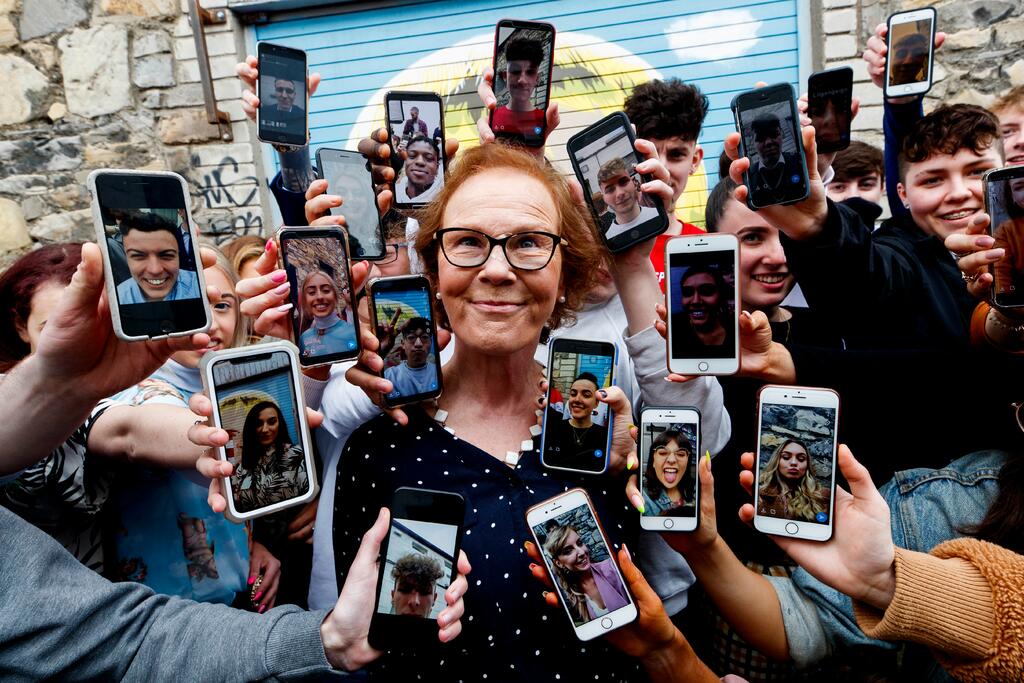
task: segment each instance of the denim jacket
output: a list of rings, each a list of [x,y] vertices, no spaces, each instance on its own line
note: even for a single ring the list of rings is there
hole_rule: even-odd
[[[998,494],[998,473],[1010,455],[1003,451],[990,450],[973,453],[960,458],[941,469],[921,468],[897,472],[879,491],[890,508],[893,543],[903,548],[926,553],[942,542],[962,536],[960,529],[980,523]],[[868,638],[857,625],[849,597],[823,584],[801,568],[789,578],[768,577],[779,597],[792,659],[799,666],[808,666],[834,653],[895,661],[900,644]],[[901,669],[914,673],[916,681],[952,681],[923,645],[908,645],[902,654]]]

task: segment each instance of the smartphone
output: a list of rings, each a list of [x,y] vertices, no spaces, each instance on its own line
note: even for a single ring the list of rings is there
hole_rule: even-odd
[[[668,312],[667,358],[670,372],[691,375],[733,375],[739,368],[739,290],[736,286],[736,275],[739,271],[739,246],[736,237],[730,234],[706,234],[674,237],[666,242],[666,304]]]
[[[1021,240],[1024,233],[1024,166],[1012,166],[988,171],[984,177],[986,211],[990,217],[990,233],[995,240],[995,247],[1007,249],[1005,256],[990,267],[994,278],[991,291],[992,301],[995,306],[1008,308],[1024,306],[1024,245]]]
[[[353,358],[358,355],[359,322],[354,307],[349,268],[347,237],[344,231],[337,227],[282,227],[277,234],[283,267],[291,285],[290,296],[294,337],[299,348],[300,365],[307,367],[328,364]]]
[[[213,406],[212,424],[228,432],[230,438],[226,445],[218,448],[220,458],[234,465],[234,473],[225,480],[227,504],[226,517],[237,523],[303,504],[315,498],[318,489],[312,444],[306,420],[297,349],[291,342],[277,341],[250,346],[211,352],[203,356],[200,369],[206,392]]]
[[[543,419],[541,445],[542,464],[549,468],[593,474],[603,473],[607,467],[614,418],[608,406],[598,400],[598,391],[613,386],[617,351],[614,343],[605,341],[591,341],[559,337],[551,341],[547,371],[547,406]]]
[[[543,147],[547,135],[546,115],[550,94],[554,60],[555,27],[549,23],[503,19],[496,24],[493,62],[494,90],[497,106],[489,115],[489,125],[496,137],[506,139],[530,147]]]
[[[436,645],[438,626],[436,619],[447,604],[443,596],[456,575],[465,511],[465,499],[459,494],[401,486],[395,491],[390,507],[391,525],[387,536],[381,547],[375,606],[368,635],[369,644],[380,650]]]
[[[830,389],[767,385],[760,390],[758,404],[758,444],[755,474],[755,509],[754,528],[764,533],[825,542],[832,537],[834,504],[839,395]]]
[[[362,260],[380,260],[386,255],[386,248],[371,175],[366,158],[357,152],[324,148],[319,148],[315,154],[320,176],[328,182],[328,193],[340,196],[344,202],[342,206],[331,209],[332,215],[344,215],[351,258]]]
[[[884,96],[889,97],[898,97],[912,95],[921,95],[929,91],[932,85],[933,60],[936,25],[936,10],[930,6],[922,9],[895,13],[888,18],[887,46]]]
[[[419,402],[440,396],[443,390],[440,356],[429,281],[422,275],[375,278],[368,285],[369,304],[374,331],[380,344],[378,352],[384,360],[383,377],[393,383],[393,391],[383,396],[383,404],[389,408]]]
[[[815,129],[817,152],[822,153],[833,153],[849,147],[852,115],[853,71],[851,67],[840,67],[813,73],[808,80],[808,114]]]
[[[639,484],[645,507],[640,519],[642,529],[654,531],[695,531],[699,522],[699,501],[698,466],[702,452],[700,446],[700,411],[694,407],[644,407],[640,415],[639,472]]]
[[[623,112],[614,112],[593,125],[574,135],[567,141],[567,154],[606,244],[612,253],[621,252],[662,233],[668,228],[668,216],[663,204],[657,197],[641,191],[641,183],[651,180],[651,176],[638,174],[634,167],[644,160],[634,149],[635,137],[628,118]]]
[[[204,274],[198,255],[198,235],[191,216],[188,187],[184,178],[175,173],[122,170],[95,170],[87,178],[97,242],[103,254],[106,284],[114,332],[119,339],[131,341],[188,335],[208,330],[212,320],[206,294]]]
[[[396,152],[404,151],[406,156],[400,168],[396,170],[394,186],[394,207],[401,209],[413,209],[421,207],[430,202],[442,189],[447,161],[444,150],[444,110],[441,97],[434,92],[412,92],[392,91],[385,94],[386,127],[389,132],[391,145],[396,159],[402,156]]]
[[[623,579],[609,544],[587,493],[582,488],[574,488],[528,509],[526,515],[528,525],[558,594],[559,600],[573,625],[576,636],[584,642],[634,621],[637,616],[637,609]],[[584,582],[596,588],[596,596],[583,588]]]
[[[259,140],[271,144],[301,147],[308,143],[307,57],[305,51],[261,41],[258,45],[258,68],[257,95],[260,102],[257,131]]]
[[[739,93],[732,101],[732,108],[741,137],[741,153],[750,159],[750,166],[743,176],[748,192],[747,204],[753,210],[773,205],[794,203],[806,199],[809,191],[809,182],[800,129],[800,121],[793,87],[787,82]]]

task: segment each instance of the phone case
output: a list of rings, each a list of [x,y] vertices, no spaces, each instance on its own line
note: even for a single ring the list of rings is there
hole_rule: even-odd
[[[104,276],[113,329],[117,338],[127,341],[157,340],[172,337],[190,336],[196,333],[206,332],[212,324],[212,317],[207,299],[203,295],[202,302],[206,319],[204,325],[198,328],[154,336],[140,335],[134,336],[127,334],[122,325],[119,305],[108,249],[96,184],[97,177],[104,174],[131,175],[143,177],[160,176],[175,179],[181,184],[190,237],[194,246],[200,244],[194,221],[191,214],[188,185],[184,178],[177,173],[160,171],[142,171],[122,169],[98,169],[91,172],[87,178],[87,188],[91,196],[91,208],[97,244],[101,250],[103,258]],[[199,267],[196,271],[200,291],[206,293],[206,286],[203,268]]]
[[[887,49],[884,72],[883,94],[885,98],[906,96],[919,97],[930,91],[934,84],[934,46],[937,18],[935,7],[924,7],[920,9],[897,12],[890,15],[886,20],[887,29],[891,31],[892,20],[901,15],[920,12],[930,12],[932,16],[931,23],[931,31],[929,47],[929,56],[928,77],[926,88],[909,95],[889,91],[890,52],[888,48],[888,33],[886,43]]]
[[[803,172],[803,176],[807,181],[805,185],[805,192],[802,196],[793,198],[777,204],[768,204],[764,206],[786,205],[800,202],[806,200],[810,193],[810,181],[805,152],[801,140],[799,120],[800,116],[799,111],[796,105],[795,94],[792,84],[786,83],[779,83],[762,88],[737,94],[732,100],[730,105],[734,118],[736,129],[740,134],[740,155],[750,157],[749,152],[746,147],[745,137],[742,133],[739,111],[743,100],[755,93],[783,90],[788,94],[792,117],[797,124],[796,137],[796,150],[799,156]],[[752,200],[752,196],[748,192],[747,205],[751,210],[755,211],[765,207],[755,205]],[[748,184],[749,169],[744,174],[744,183]]]
[[[641,411],[638,437],[638,446],[643,440],[643,431],[645,424],[652,422],[644,418],[648,412],[653,413],[660,411],[685,410],[692,411],[697,414],[697,425],[698,447],[692,457],[696,458],[697,462],[698,491],[696,501],[696,529],[700,528],[701,519],[700,508],[700,498],[701,494],[699,481],[700,461],[704,456],[702,426],[703,414],[697,406],[645,406]],[[641,466],[638,469],[638,487],[642,492],[644,485],[645,467]],[[650,516],[646,519],[655,519]],[[643,513],[640,518],[644,518]]]
[[[297,346],[284,340],[212,352],[204,355],[200,363],[200,373],[203,380],[205,392],[213,405],[212,426],[223,429],[213,374],[213,364],[218,361],[282,351],[290,356],[290,369],[295,390],[294,397],[298,413],[297,434],[302,446],[309,485],[309,490],[303,495],[250,511],[240,512],[236,509],[230,477],[223,480],[227,502],[225,517],[236,523],[241,523],[285,509],[304,504],[316,498],[319,491],[312,440],[304,412],[306,406],[302,388],[302,381]],[[229,462],[225,447],[217,447],[219,460]]]
[[[293,149],[297,149],[309,144],[310,139],[309,122],[309,106],[310,96],[308,86],[304,87],[305,95],[305,129],[306,141],[301,145],[295,145],[273,140],[269,140],[262,137],[258,111],[256,123],[257,139],[264,143],[277,147],[284,147]],[[256,82],[256,94],[262,106],[263,98],[261,79],[257,77]],[[306,64],[306,77],[308,85],[308,59],[305,52],[296,48],[290,48],[302,53]],[[258,59],[263,55],[258,45],[257,50]],[[275,47],[285,47],[270,43],[266,43]]]
[[[378,235],[382,251],[378,254],[364,254],[356,257],[361,260],[376,261],[383,259],[387,253],[383,228],[379,211],[377,211],[376,194],[373,184],[372,175],[367,165],[367,181],[374,198],[374,204],[377,236]],[[326,179],[322,157],[325,152],[332,153],[339,153],[343,156],[348,155],[358,155],[358,152],[320,147],[315,154],[318,175],[320,179]],[[350,261],[353,257],[351,250],[351,236],[348,244]],[[343,209],[332,209],[332,215],[336,212],[343,213]],[[333,191],[328,186],[328,192]],[[350,231],[346,229],[346,236]]]

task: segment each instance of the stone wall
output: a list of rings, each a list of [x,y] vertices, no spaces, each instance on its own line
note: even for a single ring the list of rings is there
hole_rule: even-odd
[[[91,170],[102,167],[176,171],[190,180],[193,213],[201,231],[215,239],[262,230],[264,218],[254,156],[257,151],[240,107],[240,85],[233,71],[241,53],[242,33],[228,11],[229,23],[207,27],[212,75],[220,108],[231,115],[233,141],[224,143],[216,125],[207,123],[186,0],[0,0],[0,67],[7,96],[0,100],[0,267],[35,245],[55,241],[92,239],[93,231],[85,180]],[[203,0],[206,7],[226,6],[226,0]]]
[[[0,70],[7,95],[0,99],[0,268],[38,243],[92,238],[92,226],[85,180],[91,169],[107,167],[171,170],[181,173],[191,182],[194,215],[201,231],[219,241],[238,234],[270,232],[270,211],[254,128],[244,120],[234,65],[244,54],[244,33],[229,10],[227,23],[206,27],[215,92],[221,109],[231,114],[233,141],[220,141],[217,128],[207,123],[186,0],[0,0]],[[1024,82],[1024,4],[1019,0],[936,0],[940,29],[950,33],[947,45],[937,54],[936,86],[930,91],[926,108],[941,99],[989,104],[999,92]],[[894,11],[928,5],[928,0],[810,0],[814,21],[813,49],[815,69],[850,64],[856,73],[855,91],[863,106],[854,126],[857,137],[881,144],[881,92],[869,84],[860,55],[873,28]],[[225,8],[229,0],[201,0],[204,8]]]
[[[855,137],[882,146],[882,91],[871,84],[861,55],[875,28],[895,12],[934,5],[938,16],[937,29],[948,34],[946,44],[936,53],[935,84],[925,99],[925,109],[930,111],[939,101],[972,103],[987,106],[1010,87],[1024,84],[1024,3],[1019,0],[821,0],[818,30],[822,58],[814,68],[829,68],[848,65],[853,67],[855,75],[855,94],[861,101],[861,112],[853,124]]]

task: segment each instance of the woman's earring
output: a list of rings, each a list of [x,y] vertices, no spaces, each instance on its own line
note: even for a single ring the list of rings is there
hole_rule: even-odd
[[[441,299],[441,295],[440,292],[435,292],[435,297],[438,301],[439,300]]]
[[[560,295],[558,299],[558,302],[563,304],[566,302],[566,298],[564,295]]]

